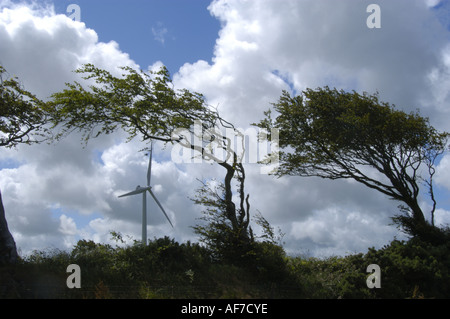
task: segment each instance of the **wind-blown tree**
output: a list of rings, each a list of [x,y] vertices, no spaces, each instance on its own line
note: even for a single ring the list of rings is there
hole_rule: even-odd
[[[28,144],[39,143],[49,138],[50,131],[46,128],[47,120],[47,116],[43,108],[44,102],[28,91],[25,90],[17,78],[7,78],[7,71],[0,64],[0,146],[9,147],[13,147],[19,144]]]
[[[285,253],[282,247],[282,239],[284,235],[279,228],[277,233],[259,211],[253,216],[252,221],[260,228],[258,233],[253,233],[253,227],[249,225],[249,214],[239,214],[234,221],[228,217],[227,212],[226,194],[225,185],[221,182],[211,180],[207,182],[201,180],[201,187],[197,189],[192,201],[203,208],[202,212],[203,216],[199,218],[202,222],[192,227],[202,243],[206,246],[212,258],[216,262],[237,265],[261,274],[265,273],[267,277],[277,280],[285,277]],[[237,208],[239,212],[243,208]],[[248,213],[249,206],[246,210]],[[238,196],[242,196],[240,192]]]
[[[279,129],[280,165],[275,173],[279,177],[286,175],[313,176],[334,180],[339,179],[352,179],[401,203],[402,214],[393,218],[408,234],[432,241],[438,241],[443,238],[434,223],[434,215],[436,203],[433,191],[433,176],[435,172],[434,164],[439,155],[445,151],[449,134],[445,132],[439,132],[429,124],[429,120],[416,113],[408,114],[387,103],[379,101],[377,94],[373,95],[344,92],[326,87],[314,90],[309,88],[295,97],[284,91],[278,102],[272,105],[279,115],[273,120],[270,110],[265,113],[266,117],[256,125],[269,131],[273,128]],[[421,186],[425,186],[433,203],[431,213],[432,225],[428,222],[419,203]]]
[[[102,134],[109,134],[121,128],[128,133],[128,141],[139,136],[144,143],[155,140],[182,145],[198,154],[205,160],[216,162],[226,170],[224,182],[226,216],[235,228],[247,228],[249,211],[248,196],[244,196],[245,171],[237,153],[232,148],[232,138],[221,133],[221,127],[239,133],[232,124],[223,119],[215,109],[208,105],[201,94],[184,90],[174,90],[168,70],[164,67],[158,72],[139,72],[129,67],[122,67],[123,73],[121,77],[116,77],[109,72],[98,68],[91,64],[86,64],[75,72],[82,74],[85,80],[92,81],[88,86],[78,82],[68,83],[66,89],[52,95],[52,101],[48,105],[48,110],[53,116],[54,128],[59,127],[61,131],[58,138],[74,131],[81,131],[85,142]],[[238,190],[241,198],[237,208],[233,200],[233,189],[231,183],[234,176],[240,183]],[[215,150],[220,149],[226,154],[225,158],[217,156],[211,148],[212,143]],[[248,240],[248,231],[242,231],[242,240]]]
[[[202,187],[198,190],[198,194],[203,194],[203,196],[197,197],[193,202],[210,207],[212,206],[220,209],[216,211],[223,225],[218,227],[226,227],[228,235],[224,236],[216,236],[216,240],[223,241],[222,244],[229,245],[236,248],[235,252],[235,256],[243,256],[248,248],[254,241],[249,225],[250,221],[250,213],[249,194],[245,194],[245,170],[241,160],[243,159],[246,151],[245,146],[245,136],[230,123],[224,120],[217,113],[217,122],[212,126],[205,126],[196,120],[193,129],[187,130],[183,129],[175,131],[172,135],[174,140],[183,147],[191,149],[200,154],[208,162],[214,162],[226,169],[224,182],[220,184],[221,196],[217,197],[212,194],[217,194],[217,190],[209,185],[204,183]],[[232,181],[237,180],[237,186],[236,191],[238,195],[239,202],[237,206],[233,199],[233,192]],[[241,148],[238,152],[239,146],[234,144],[234,140],[236,136]],[[207,232],[196,232],[205,238],[207,237]],[[218,200],[215,204],[211,204],[211,200]],[[222,129],[226,129],[224,133]]]
[[[29,144],[41,142],[49,138],[49,132],[46,127],[47,121],[47,117],[43,108],[44,102],[28,91],[24,89],[18,79],[9,77],[5,68],[0,65],[0,147],[14,147],[20,144]],[[15,263],[18,257],[15,242],[9,230],[6,219],[1,194],[0,195],[0,264],[6,264]]]
[[[245,259],[246,255],[251,249],[251,245],[254,241],[253,231],[249,225],[249,218],[248,214],[240,214],[230,217],[227,213],[226,191],[223,182],[216,185],[212,181],[208,183],[202,182],[201,186],[197,191],[194,198],[190,198],[194,203],[205,207],[203,215],[200,219],[207,223],[203,225],[197,225],[193,227],[195,233],[200,236],[200,241],[206,245],[212,253],[213,258],[222,261],[237,261]],[[248,239],[243,241],[242,237]]]

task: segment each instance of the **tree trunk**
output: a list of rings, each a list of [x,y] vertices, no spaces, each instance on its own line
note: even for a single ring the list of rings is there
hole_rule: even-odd
[[[4,209],[1,195],[0,191],[0,265],[11,264],[16,263],[18,256],[15,241],[8,228]]]
[[[429,223],[425,218],[423,212],[420,207],[416,200],[412,200],[406,201],[411,212],[412,213],[410,217],[408,214],[398,216],[393,218],[396,223],[401,226],[406,233],[411,236],[417,238],[421,240],[435,245],[439,245],[444,242],[449,240],[449,237],[445,230],[439,228]],[[401,209],[405,212],[409,210]]]
[[[417,224],[418,225],[423,225],[427,223],[423,212],[418,203],[416,199],[413,199],[409,205],[412,211],[412,217]]]

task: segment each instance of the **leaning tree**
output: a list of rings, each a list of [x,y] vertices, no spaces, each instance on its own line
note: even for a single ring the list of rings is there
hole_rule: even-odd
[[[361,94],[325,87],[314,90],[309,88],[295,97],[285,90],[277,103],[273,104],[277,117],[273,119],[270,110],[265,113],[266,118],[255,125],[268,130],[276,128],[280,131],[279,146],[280,164],[275,174],[280,177],[285,175],[314,176],[333,180],[340,179],[352,179],[401,203],[403,213],[393,218],[408,234],[432,241],[442,241],[442,233],[434,224],[434,216],[436,205],[433,187],[436,159],[446,150],[449,133],[440,132],[430,125],[429,120],[416,113],[406,113],[397,109],[391,104],[379,101],[378,95]],[[420,194],[424,187],[430,196],[431,204],[431,223],[427,221],[423,211],[419,204]]]
[[[49,138],[50,131],[47,128],[47,116],[44,110],[44,102],[28,91],[24,89],[19,80],[15,77],[10,77],[5,68],[0,65],[0,147],[14,147],[20,144],[29,144],[41,142]],[[15,241],[9,230],[6,219],[2,198],[0,192],[0,264],[9,264],[17,262],[17,251]]]
[[[91,64],[87,64],[74,72],[83,74],[83,79],[89,82],[83,85],[79,82],[69,83],[63,91],[53,94],[47,110],[52,116],[54,128],[61,128],[57,138],[75,131],[80,131],[85,141],[103,134],[109,134],[121,128],[128,134],[128,140],[139,138],[146,143],[155,140],[182,146],[208,161],[215,162],[226,170],[224,181],[224,208],[226,217],[230,221],[233,230],[243,242],[251,240],[248,229],[249,221],[249,202],[244,189],[245,171],[241,160],[242,156],[233,149],[233,136],[225,136],[223,129],[242,135],[233,125],[221,117],[217,110],[208,105],[202,95],[185,89],[175,90],[168,71],[164,66],[157,72],[139,72],[129,67],[122,67],[123,74],[118,77],[105,70],[98,68]],[[239,203],[236,205],[233,199],[233,180],[238,180]],[[217,156],[217,150],[223,151],[221,156]]]

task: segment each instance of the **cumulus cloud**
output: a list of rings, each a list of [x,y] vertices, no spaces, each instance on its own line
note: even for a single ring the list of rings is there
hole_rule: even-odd
[[[78,233],[77,228],[75,221],[71,218],[63,214],[63,215],[60,216],[60,225],[59,230],[62,234],[66,235],[70,235],[72,236]]]
[[[141,216],[141,200],[118,200],[117,195],[123,190],[134,189],[139,181],[143,185],[148,161],[139,150],[145,146],[138,142],[124,143],[126,136],[120,132],[91,141],[83,147],[79,134],[75,133],[58,143],[50,145],[44,144],[0,150],[0,160],[3,168],[0,172],[0,183],[9,226],[22,252],[57,246],[64,242],[64,248],[74,244],[77,238],[89,238],[106,241],[110,240],[109,230],[122,231],[139,238]],[[3,1],[0,7],[0,61],[10,74],[17,75],[26,88],[46,100],[52,93],[64,88],[64,83],[78,80],[77,75],[71,72],[85,63],[91,63],[117,74],[119,65],[140,68],[128,55],[120,50],[117,42],[102,43],[94,30],[89,29],[81,22],[74,21],[63,15],[56,15],[51,6],[43,7],[36,5],[18,5]],[[157,155],[154,159],[154,171],[155,192],[173,220],[177,221],[174,210],[188,203],[187,194],[180,195],[171,190],[177,182],[190,183],[179,169],[169,162],[158,162]],[[151,212],[149,219],[150,223],[157,226],[165,222],[156,205],[148,205]],[[100,216],[81,228],[76,223],[76,215]],[[159,68],[162,64],[156,61],[148,70]],[[162,229],[154,233],[149,235],[161,236]],[[175,198],[178,202],[172,205],[170,201]]]
[[[450,155],[445,155],[447,156],[442,157],[436,169],[436,175],[435,180],[438,185],[442,186],[449,190],[450,190]]]
[[[51,6],[43,7],[35,5],[22,5],[6,6],[2,5],[0,13],[0,61],[9,73],[16,75],[22,80],[25,87],[30,91],[39,93],[39,97],[46,99],[51,94],[64,88],[65,81],[74,79],[73,71],[85,63],[92,63],[101,68],[109,69],[113,72],[117,72],[117,66],[127,66],[138,67],[129,57],[127,53],[122,52],[116,42],[103,43],[98,41],[98,37],[95,31],[86,27],[84,23],[72,20],[64,15],[56,15]]]
[[[247,2],[218,0],[210,4],[210,11],[224,24],[217,42],[212,66],[202,61],[184,66],[179,73],[181,86],[203,87],[205,91],[217,104],[225,104],[234,111],[235,116],[251,120],[251,110],[266,108],[268,104],[283,88],[288,89],[287,79],[296,90],[326,85],[371,92],[380,91],[382,98],[411,109],[418,107],[416,100],[420,92],[412,89],[425,86],[426,76],[441,60],[439,56],[447,42],[447,33],[422,1],[380,1],[382,25],[381,29],[367,29],[366,22],[368,1],[284,1],[280,3],[272,1]]]
[[[368,1],[276,1],[264,0],[255,2],[234,0],[215,0],[208,9],[222,24],[212,63],[204,61],[184,65],[174,77],[176,85],[201,92],[231,121],[244,128],[262,118],[262,113],[270,107],[270,103],[275,102],[283,89],[293,92],[325,85],[359,92],[380,93],[380,98],[408,112],[421,108],[422,115],[430,117],[431,123],[440,129],[448,130],[449,94],[448,77],[450,69],[448,65],[448,30],[439,18],[441,12],[428,9],[438,5],[435,1],[377,1],[381,9],[381,29],[368,29],[366,23]],[[303,246],[325,251],[322,246],[327,245],[327,253],[349,249],[362,250],[369,245],[382,245],[396,236],[403,236],[391,224],[390,217],[398,213],[397,204],[383,196],[356,183],[287,177],[277,180],[270,177],[247,174],[252,207],[260,207],[265,216],[282,227],[289,235],[289,247]],[[351,215],[354,219],[349,223],[347,218]]]
[[[204,94],[209,104],[217,107],[220,113],[238,127],[245,129],[253,122],[259,121],[272,102],[276,102],[283,89],[298,92],[308,87],[328,86],[373,93],[378,90],[382,99],[409,111],[419,109],[442,129],[450,129],[444,115],[448,116],[450,60],[448,33],[440,15],[442,4],[437,1],[421,0],[377,1],[381,8],[381,29],[368,29],[366,25],[366,8],[372,1],[296,0],[270,1],[214,0],[209,7],[211,14],[222,22],[212,62],[200,61],[185,64],[173,76],[176,87],[190,89]],[[118,133],[93,140],[84,148],[77,133],[54,145],[19,146],[16,150],[0,149],[0,184],[9,225],[18,245],[24,252],[61,244],[69,248],[79,237],[109,243],[111,230],[140,239],[141,199],[116,197],[144,183],[148,160],[140,150],[145,146],[137,140],[125,144],[126,135]],[[370,246],[382,246],[400,234],[390,224],[390,217],[397,213],[396,204],[380,194],[351,181],[329,181],[312,178],[287,177],[278,179],[261,174],[257,164],[246,164],[247,175],[246,190],[249,194],[252,212],[260,211],[275,227],[279,226],[286,235],[284,239],[288,251],[324,255],[363,251]],[[84,24],[56,14],[52,6],[18,5],[3,0],[0,4],[0,63],[12,74],[19,76],[25,87],[43,99],[64,88],[64,83],[77,80],[73,70],[88,62],[116,73],[118,65],[140,68],[114,41],[106,43],[99,42],[97,33]],[[157,143],[153,160],[152,183],[156,194],[176,227],[171,229],[158,207],[149,199],[149,237],[167,235],[183,240],[194,238],[191,227],[198,222],[199,210],[188,198],[200,185],[195,178],[223,180],[224,172],[215,164],[176,164],[171,161],[170,150]],[[439,164],[436,182],[450,189],[447,176],[448,158],[444,157]],[[162,41],[167,33],[162,24],[154,28],[154,36]],[[444,208],[439,207],[439,223],[450,220]],[[163,65],[157,61],[143,69],[155,70]],[[80,215],[93,218],[82,225],[76,217]]]

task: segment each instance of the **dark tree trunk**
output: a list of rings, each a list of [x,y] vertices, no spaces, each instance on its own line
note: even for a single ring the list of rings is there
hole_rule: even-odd
[[[397,216],[393,218],[394,222],[403,228],[404,232],[410,236],[435,245],[439,245],[446,242],[450,239],[450,234],[448,229],[442,229],[433,225],[426,220],[423,213],[416,200],[412,200],[408,201],[404,201],[408,203],[408,207],[399,206],[403,214]]]
[[[11,264],[16,263],[18,256],[15,241],[8,228],[4,209],[1,195],[0,191],[0,265]]]

